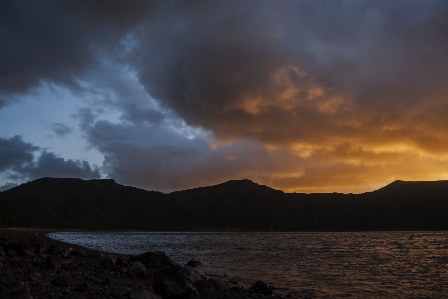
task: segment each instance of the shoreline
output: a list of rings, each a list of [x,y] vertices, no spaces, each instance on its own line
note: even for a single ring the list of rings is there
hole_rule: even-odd
[[[48,229],[24,228],[0,228],[0,237],[7,237],[11,239],[18,240],[44,239],[50,247],[51,245],[60,246],[66,246],[70,247],[74,249],[82,249],[87,252],[91,252],[106,253],[106,252],[89,248],[84,247],[76,244],[68,243],[54,239],[48,236],[48,234],[53,233],[64,231],[73,232],[84,232],[84,230],[70,230]]]
[[[163,252],[150,252],[137,255],[126,255],[114,254],[52,239],[47,234],[64,231],[84,231],[82,230],[33,229],[0,228],[0,298],[13,299],[58,299],[62,298],[77,299],[101,299],[105,298],[132,299],[237,299],[260,298],[271,299],[294,298],[290,294],[286,297],[273,293],[272,288],[260,281],[256,282],[249,288],[242,286],[228,277],[210,274],[202,275],[196,270],[196,261],[191,261],[186,265],[179,265]]]

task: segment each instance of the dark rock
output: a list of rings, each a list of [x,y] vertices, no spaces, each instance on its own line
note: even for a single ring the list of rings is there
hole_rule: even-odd
[[[109,277],[106,277],[106,278],[103,283],[104,285],[111,286],[113,284],[113,280]]]
[[[201,279],[201,275],[200,274],[194,267],[190,266],[187,265],[179,270],[179,274],[180,274],[191,282],[196,282],[200,280]]]
[[[15,240],[10,241],[6,247],[5,245],[5,251],[7,252],[11,249],[15,251],[17,255],[22,256],[32,256],[34,253],[34,247],[32,247],[29,241]]]
[[[46,245],[46,241],[41,241],[43,240],[36,242],[34,249],[34,253],[37,254],[42,254],[44,251]]]
[[[46,265],[49,267],[59,268],[61,265],[61,258],[55,255],[53,255],[49,257],[48,258],[46,261]]]
[[[256,281],[249,289],[248,291],[251,293],[261,294],[264,295],[271,295],[272,293],[272,288],[268,287],[264,282],[260,281]]]
[[[147,269],[146,268],[145,273],[146,278],[153,278],[154,274],[156,270],[154,269]]]
[[[126,261],[125,260],[123,257],[118,256],[117,258],[116,256],[116,260],[115,265],[117,267],[124,265]]]
[[[48,247],[47,253],[52,255],[58,252],[58,250],[56,246],[54,245],[52,245],[52,247],[51,245],[49,249]]]
[[[127,272],[126,271],[128,277],[132,279],[144,279],[148,278],[147,275],[146,268],[141,262],[137,261],[132,261],[130,267]]]
[[[148,290],[144,289],[141,289],[133,292],[129,295],[129,299],[162,299],[161,297]]]
[[[201,265],[201,262],[196,260],[191,260],[187,262],[187,265],[192,267],[196,267],[195,268]]]
[[[72,250],[70,254],[73,256],[86,257],[86,254],[84,250],[82,249],[76,249]]]
[[[33,285],[37,284],[41,284],[41,280],[34,276],[30,275],[29,278],[29,283]]]
[[[62,257],[67,258],[71,256],[71,254],[72,248],[65,247],[63,248],[62,248],[58,250],[58,254]]]
[[[238,293],[242,293],[243,289],[243,287],[239,286],[234,286],[230,287],[230,290]]]
[[[68,287],[69,285],[67,279],[64,277],[60,276],[55,278],[49,283],[55,287]]]
[[[215,288],[214,287],[211,283],[204,281],[199,281],[194,284],[194,285],[197,291],[202,295],[209,296],[213,296]]]
[[[210,278],[206,281],[209,283],[213,285],[214,289],[220,290],[221,288],[221,281],[218,279],[214,278]]]
[[[176,299],[188,299],[199,298],[199,294],[197,291],[189,281],[175,270],[177,269],[167,266],[155,270],[153,281],[153,286],[155,293],[159,295],[163,298]]]
[[[0,246],[5,247],[11,242],[11,239],[8,237],[0,237]]]
[[[6,253],[9,257],[13,258],[17,257],[17,253],[12,249],[10,249],[6,251]]]
[[[232,278],[230,278],[229,281],[229,283],[234,284],[238,284],[238,281],[236,279]]]
[[[117,260],[117,257],[115,255],[111,255],[109,254],[105,256],[104,256],[103,260],[100,263],[101,266],[107,269],[111,269],[115,268],[115,264]]]
[[[6,296],[7,299],[32,299],[34,298],[30,295],[28,290],[26,289],[21,289],[23,290],[19,290],[8,293]]]
[[[74,289],[75,292],[86,292],[89,288],[89,287],[84,281],[83,283],[77,284]]]
[[[155,251],[151,252],[147,252],[133,257],[130,260],[139,261],[148,268],[158,269],[167,266],[174,268],[177,270],[180,270],[181,266],[169,257],[163,252],[159,251]]]

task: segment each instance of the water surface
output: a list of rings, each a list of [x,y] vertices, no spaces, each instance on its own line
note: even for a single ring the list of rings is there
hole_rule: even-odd
[[[379,297],[408,298],[448,298],[448,232],[385,232],[353,233],[137,233],[133,232],[93,233],[64,232],[50,234],[52,238],[66,242],[104,251],[125,254],[137,254],[149,251],[164,251],[178,263],[183,264],[192,259],[200,260],[203,264],[199,269],[202,274],[213,273],[233,277],[242,282],[251,283],[260,279],[278,288],[279,293],[292,293],[299,296],[336,297],[366,298]]]

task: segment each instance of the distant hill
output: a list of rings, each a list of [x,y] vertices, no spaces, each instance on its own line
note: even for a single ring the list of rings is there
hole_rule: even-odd
[[[212,186],[179,191],[168,194],[121,185],[112,180],[91,180],[52,178],[43,178],[0,192],[0,227],[21,227],[71,229],[173,230],[224,230],[331,231],[396,230],[448,230],[448,181],[420,182],[396,181],[376,191],[359,194],[324,193],[320,194],[287,193],[257,184],[249,180],[235,180]]]

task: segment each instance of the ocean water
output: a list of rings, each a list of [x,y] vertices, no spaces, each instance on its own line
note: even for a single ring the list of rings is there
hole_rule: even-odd
[[[60,232],[49,236],[58,240],[108,252],[126,254],[137,254],[149,251],[163,251],[182,265],[193,258],[203,263],[198,269],[202,274],[211,274],[226,275],[230,278],[235,278],[243,284],[250,284],[257,280],[262,280],[276,288],[276,292],[284,295],[290,293],[299,297],[330,298],[448,298],[448,232],[397,232],[337,233],[170,233],[100,232],[96,233]]]

